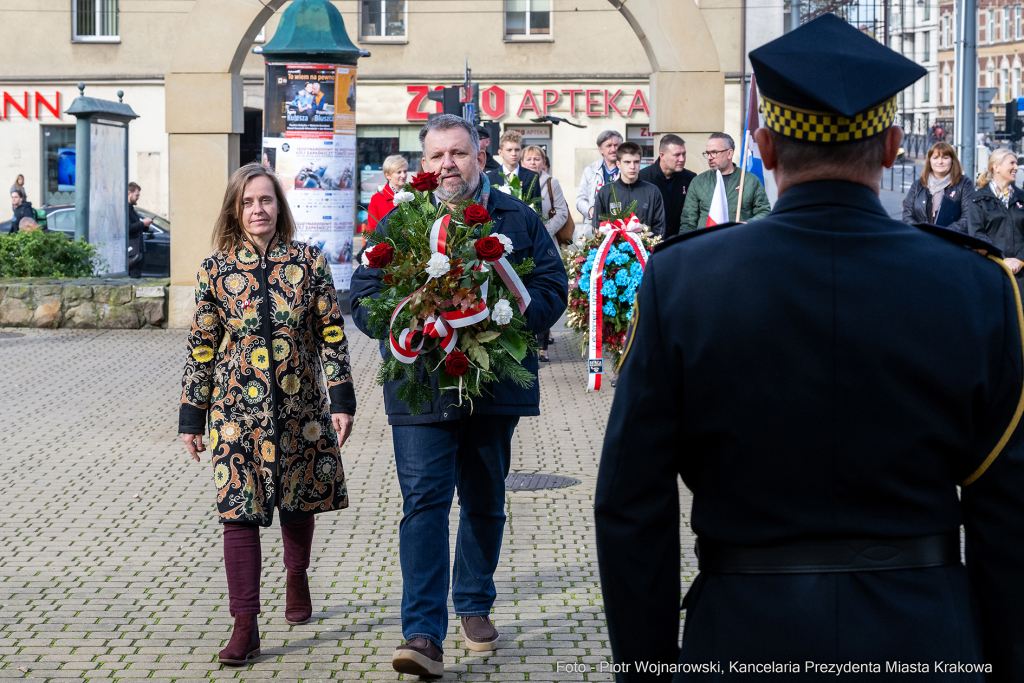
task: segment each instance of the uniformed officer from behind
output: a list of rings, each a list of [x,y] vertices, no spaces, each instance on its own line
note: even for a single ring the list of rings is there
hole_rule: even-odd
[[[893,164],[903,135],[894,122],[897,95],[926,71],[828,14],[750,53],[767,125],[756,133],[764,164],[775,171],[780,197],[771,215],[756,222],[687,233],[664,243],[651,258],[640,289],[605,440],[595,499],[598,556],[612,651],[624,681],[655,680],[648,667],[663,664],[661,680],[798,681],[841,680],[904,681],[1024,681],[1024,455],[1018,426],[1023,383],[1020,296],[995,247],[952,231],[891,221],[878,198],[881,168]],[[678,476],[692,492],[691,530],[697,535],[699,573],[686,594],[683,645],[678,644],[682,590]],[[960,555],[960,524],[966,528],[966,567]]]

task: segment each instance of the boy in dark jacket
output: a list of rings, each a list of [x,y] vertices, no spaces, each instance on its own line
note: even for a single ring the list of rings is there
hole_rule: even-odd
[[[628,141],[619,145],[616,153],[618,162],[619,176],[614,182],[606,185],[598,192],[595,204],[595,226],[600,226],[601,216],[610,215],[617,215],[625,211],[633,201],[637,202],[633,211],[639,221],[650,228],[654,235],[664,235],[666,226],[664,203],[661,192],[656,186],[639,178],[642,149],[635,143]]]

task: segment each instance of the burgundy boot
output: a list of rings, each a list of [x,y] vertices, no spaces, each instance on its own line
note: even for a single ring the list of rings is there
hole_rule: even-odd
[[[244,665],[250,660],[260,656],[260,638],[256,614],[240,614],[236,616],[231,638],[226,648],[220,652],[218,661],[223,664],[234,666]]]
[[[285,613],[286,621],[290,624],[301,624],[306,622],[312,617],[312,607],[307,575],[305,571],[299,574],[288,570],[286,581],[286,609]]]

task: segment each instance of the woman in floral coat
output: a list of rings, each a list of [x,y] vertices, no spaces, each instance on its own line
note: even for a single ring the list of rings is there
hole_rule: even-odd
[[[295,229],[281,185],[266,166],[254,163],[241,168],[231,176],[213,238],[216,252],[203,262],[198,274],[197,307],[188,343],[178,428],[193,459],[206,449],[201,439],[208,422],[219,518],[224,524],[224,550],[230,612],[236,620],[230,643],[220,654],[221,663],[240,665],[259,655],[258,615],[261,560],[259,527],[271,525],[275,507],[280,511],[287,579],[286,621],[299,624],[311,618],[312,608],[306,572],[310,557],[315,513],[346,508],[349,502],[339,450],[350,432],[356,404],[351,376],[349,352],[330,270],[320,249],[292,240]]]

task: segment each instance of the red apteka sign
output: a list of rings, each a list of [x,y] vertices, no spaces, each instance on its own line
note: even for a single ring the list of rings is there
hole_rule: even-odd
[[[627,118],[638,110],[649,116],[649,108],[643,90],[637,89],[631,94],[620,89],[613,91],[606,89],[541,89],[538,94],[528,88],[524,93],[516,110],[516,117],[522,117],[525,112],[531,112],[537,116],[547,116],[548,112],[562,101],[563,97],[568,98],[569,116],[575,116],[577,112],[588,117],[606,117],[614,113]],[[483,115],[492,119],[499,119],[508,113],[507,101],[508,95],[503,88],[495,85],[480,92],[480,108]],[[441,90],[445,86],[408,85],[406,90],[413,96],[407,108],[407,121],[426,121],[430,113],[421,108],[430,101],[426,99],[430,90]],[[442,103],[435,102],[435,112],[442,113]]]

